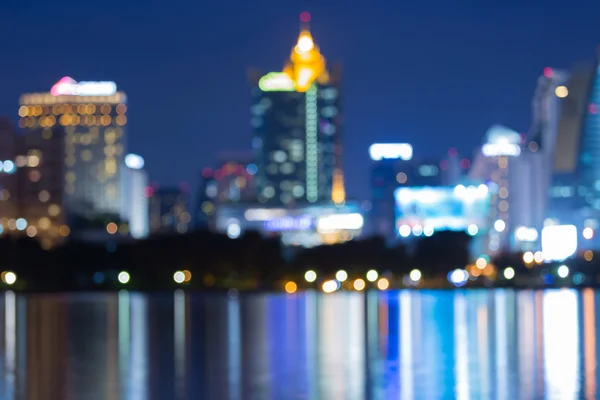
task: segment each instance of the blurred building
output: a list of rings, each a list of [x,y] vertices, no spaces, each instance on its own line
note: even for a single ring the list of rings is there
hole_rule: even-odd
[[[227,151],[219,154],[217,158],[217,168],[206,167],[202,171],[195,215],[197,229],[214,229],[216,210],[220,204],[239,203],[251,203],[257,201],[256,178],[257,167],[255,163],[255,157],[253,152],[237,151]]]
[[[545,225],[575,225],[579,242],[585,247],[596,246],[600,243],[593,237],[600,218],[600,116],[599,112],[600,102],[600,68],[597,61],[592,65],[583,65],[573,68],[566,83],[555,88],[555,94],[560,104],[560,117],[557,128],[552,167],[552,179],[548,212],[550,219]]]
[[[15,220],[18,216],[17,190],[16,167],[15,163],[17,140],[15,129],[7,118],[0,118],[0,235],[8,228],[8,220]]]
[[[148,186],[148,176],[144,168],[144,159],[138,155],[132,154],[128,154],[125,158],[125,165],[122,171],[122,183],[121,202],[122,216],[129,224],[128,228],[131,236],[136,239],[147,237],[149,233],[149,209]]]
[[[49,162],[48,154],[38,154],[39,149],[34,146],[44,146],[44,141],[54,141],[57,135],[64,135],[61,152],[51,155],[57,160],[51,160],[61,165],[63,175],[59,187],[63,189],[66,217],[69,222],[105,218],[116,220],[120,218],[121,210],[121,169],[124,164],[125,149],[126,95],[118,90],[114,82],[77,82],[67,76],[55,84],[48,93],[31,93],[21,95],[19,113],[21,118],[19,124],[23,128],[29,160],[32,156],[38,156],[45,165]],[[59,176],[51,176],[56,182]]]
[[[509,248],[511,244],[511,235],[515,227],[510,214],[518,211],[511,204],[513,195],[521,190],[520,180],[516,179],[521,172],[515,164],[518,157],[521,153],[522,136],[513,130],[499,125],[494,125],[487,131],[484,144],[478,152],[469,171],[469,177],[471,181],[485,183],[491,194],[491,204],[489,218],[490,229],[489,236],[488,251],[493,254],[498,251]]]
[[[149,187],[150,202],[149,207],[150,233],[154,234],[163,233],[184,233],[188,231],[191,218],[188,208],[189,194],[184,188],[160,188],[155,190]]]
[[[17,230],[26,232],[28,236],[40,239],[42,246],[47,248],[59,242],[69,234],[70,229],[67,224],[65,211],[64,172],[64,154],[65,142],[63,129],[58,127],[51,130],[39,127],[30,127],[18,137],[16,164],[18,184],[17,194],[18,210]]]
[[[329,204],[309,205],[298,207],[273,207],[265,208],[263,204],[258,203],[250,204],[224,204],[217,209],[216,222],[216,230],[226,234],[231,238],[236,238],[248,231],[256,231],[266,236],[279,236],[284,245],[308,247],[345,242],[357,237],[362,233],[364,221],[359,205],[349,201],[342,205]]]
[[[288,206],[308,202],[332,201],[342,204],[345,198],[342,169],[342,112],[340,92],[341,72],[339,68],[329,71],[319,48],[314,42],[307,24],[310,17],[307,13],[302,13],[303,25],[296,45],[292,50],[290,58],[282,72],[271,72],[265,75],[251,73],[252,93],[252,111],[253,146],[256,152],[258,200],[263,203]]]
[[[395,239],[398,235],[396,224],[396,213],[394,193],[400,187],[452,186],[458,184],[470,164],[469,160],[459,158],[458,153],[455,149],[450,149],[448,156],[440,161],[413,157],[413,149],[410,144],[402,143],[377,143],[370,146],[369,155],[372,160],[370,178],[372,208],[368,218],[369,233],[383,236],[389,239]]]

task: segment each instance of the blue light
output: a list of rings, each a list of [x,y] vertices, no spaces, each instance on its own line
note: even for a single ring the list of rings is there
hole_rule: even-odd
[[[0,233],[1,235],[4,231],[4,228],[0,223]]]
[[[14,162],[10,161],[11,160],[7,160],[3,162],[2,169],[3,169],[5,173],[10,173],[8,174],[15,172],[15,166]]]
[[[257,173],[258,169],[256,165],[254,164],[249,164],[246,168],[247,173],[251,175],[255,175]]]
[[[104,282],[105,278],[103,273],[101,272],[95,272],[93,276],[93,281],[97,284],[101,284]]]
[[[27,225],[27,221],[23,218],[18,218],[16,222],[16,228],[20,231],[22,231],[26,229]]]

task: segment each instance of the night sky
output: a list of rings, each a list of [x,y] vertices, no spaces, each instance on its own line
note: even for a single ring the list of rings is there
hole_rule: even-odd
[[[20,92],[46,91],[65,74],[77,80],[112,80],[129,95],[128,129],[129,150],[143,156],[152,179],[162,185],[174,185],[186,180],[196,188],[201,167],[213,164],[215,152],[224,149],[250,149],[250,87],[247,81],[247,67],[256,66],[267,72],[281,70],[299,33],[298,15],[305,10],[312,14],[311,31],[328,62],[341,61],[344,67],[343,97],[345,112],[345,167],[348,195],[368,199],[368,146],[374,142],[410,142],[418,155],[440,156],[450,147],[457,146],[461,153],[470,156],[488,127],[496,122],[526,132],[530,121],[530,104],[536,81],[545,66],[564,68],[575,62],[593,58],[600,43],[600,1],[495,1],[300,1],[108,0],[92,1],[2,0],[0,6],[0,115],[16,116]]]

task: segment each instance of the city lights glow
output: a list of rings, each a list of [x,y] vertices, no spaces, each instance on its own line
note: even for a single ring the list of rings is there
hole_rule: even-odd
[[[344,270],[338,270],[335,276],[336,280],[340,282],[344,282],[348,279],[348,275],[346,271]]]
[[[174,281],[179,284],[183,283],[185,280],[185,274],[181,271],[176,271],[173,276]]]
[[[143,158],[141,156],[134,154],[127,154],[125,157],[125,164],[128,168],[137,170],[143,168],[145,163]]]
[[[366,275],[367,280],[370,282],[374,282],[378,279],[379,275],[377,271],[375,270],[369,270]]]
[[[517,227],[515,231],[515,237],[518,241],[527,242],[533,242],[537,240],[538,238],[538,231],[534,228],[527,227],[521,226],[522,227]]]
[[[467,229],[467,233],[471,236],[476,236],[479,230],[476,224],[470,224]]]
[[[523,254],[523,261],[527,264],[529,264],[533,262],[534,260],[534,254],[530,251],[528,251]]]
[[[297,290],[297,285],[296,283],[292,281],[288,281],[285,285],[285,290],[288,294],[292,294],[296,292]]]
[[[3,274],[3,279],[5,283],[9,285],[14,285],[12,284],[16,283],[17,277],[15,273],[11,272],[7,272]]]
[[[311,283],[315,282],[317,278],[317,274],[316,272],[312,270],[307,270],[304,276],[306,282]]]
[[[557,97],[561,98],[565,98],[568,96],[569,92],[566,86],[557,86],[555,90],[555,93]]]
[[[328,280],[323,283],[322,288],[323,292],[328,293],[332,293],[338,290],[340,286],[339,282],[335,280]]]
[[[331,215],[324,217],[319,218],[317,225],[317,231],[320,233],[325,233],[332,232],[340,230],[357,230],[362,228],[364,224],[364,220],[362,215],[358,213],[352,213],[350,214],[337,214]]]
[[[421,271],[417,269],[413,269],[409,274],[409,278],[414,282],[419,282],[422,276],[422,275]]]
[[[594,234],[594,230],[590,227],[585,227],[587,228],[584,228],[582,233],[584,238],[587,240],[589,240],[593,238]]]
[[[556,225],[552,226],[547,226],[542,229],[541,242],[544,259],[548,261],[561,261],[573,255],[577,250],[577,241],[578,233],[575,225]]]
[[[503,220],[499,219],[494,222],[494,229],[498,232],[502,232],[505,230],[506,224]]]
[[[111,96],[115,94],[117,90],[115,82],[108,81],[100,82],[91,81],[87,82],[78,82],[69,77],[64,77],[51,88],[50,93],[54,96],[66,95],[77,96]]]
[[[372,144],[369,148],[369,154],[371,159],[375,161],[379,161],[385,159],[400,159],[406,161],[411,160],[413,155],[413,149],[410,144],[402,143],[390,144],[381,143]]]
[[[354,289],[358,291],[362,291],[366,286],[366,284],[364,280],[359,278],[355,280],[353,284]]]
[[[293,80],[287,73],[281,72],[271,72],[260,78],[258,84],[260,89],[265,92],[276,91],[295,91],[296,86]]]
[[[560,278],[564,278],[568,277],[569,273],[570,272],[568,267],[566,265],[562,265],[558,267],[557,272],[557,273]]]
[[[125,271],[121,271],[118,275],[118,281],[122,284],[127,284],[130,280],[130,275],[129,273]]]
[[[482,146],[482,154],[488,157],[509,156],[519,156],[521,152],[520,146],[515,144],[506,143],[500,144],[493,144],[487,143]]]
[[[384,278],[382,278],[377,281],[377,285],[378,289],[383,291],[388,289],[390,284],[388,279]]]
[[[512,267],[508,267],[504,269],[503,274],[505,278],[505,279],[510,280],[514,278],[515,274],[515,272],[513,268]]]

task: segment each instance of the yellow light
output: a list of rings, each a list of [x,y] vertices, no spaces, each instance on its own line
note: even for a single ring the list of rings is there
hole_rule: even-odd
[[[422,275],[419,269],[413,269],[410,273],[409,275],[410,279],[414,282],[418,282],[421,279]]]
[[[292,294],[296,292],[297,290],[297,285],[296,283],[292,281],[288,281],[285,285],[285,290],[288,294]]]
[[[108,233],[112,235],[113,234],[117,233],[118,229],[117,223],[111,222],[107,225],[106,229]]]
[[[533,262],[534,260],[534,255],[532,252],[528,251],[523,254],[523,261],[527,264],[529,264]]]
[[[566,86],[558,86],[557,88],[556,86],[555,92],[556,96],[560,98],[566,98],[568,95],[568,88],[567,90]]]
[[[584,253],[584,257],[587,262],[592,261],[593,257],[593,251],[589,250],[586,250]]]
[[[118,281],[122,284],[127,284],[130,280],[130,275],[128,272],[124,271],[123,271],[118,274]]]
[[[331,293],[336,291],[338,288],[339,283],[337,281],[333,280],[328,280],[323,283],[322,288],[323,292],[327,293]]]
[[[507,267],[506,269],[505,267],[503,274],[505,278],[505,279],[510,280],[515,276],[515,272],[513,268],[511,267]]]
[[[304,276],[305,280],[309,283],[314,283],[317,278],[317,274],[316,272],[312,270],[307,270]]]
[[[173,276],[174,281],[179,284],[183,283],[185,280],[185,274],[181,271],[176,271]]]
[[[379,275],[378,275],[377,271],[373,270],[369,270],[366,275],[367,280],[370,282],[375,282],[378,278]]]
[[[383,291],[388,289],[389,287],[389,283],[388,279],[384,278],[381,278],[377,283],[377,287],[381,290]]]
[[[3,275],[3,279],[5,283],[9,285],[13,285],[16,282],[17,278],[16,274],[12,272],[7,272]]]
[[[360,291],[361,291],[365,288],[366,284],[364,280],[360,278],[359,278],[355,280],[353,285],[355,290]]]
[[[182,271],[184,275],[184,280],[185,282],[189,282],[191,280],[192,276],[191,272],[188,270],[184,270]]]

